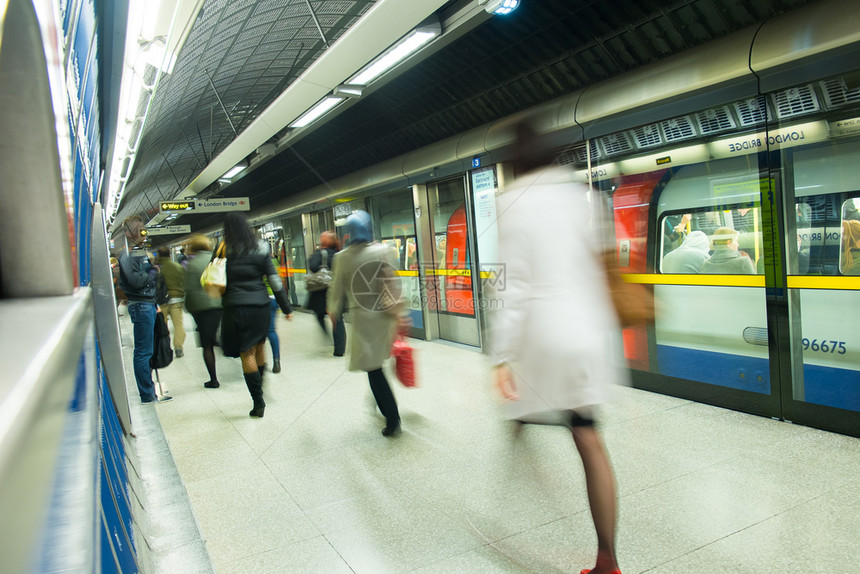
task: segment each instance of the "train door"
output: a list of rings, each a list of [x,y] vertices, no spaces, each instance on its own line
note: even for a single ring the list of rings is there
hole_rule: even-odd
[[[860,436],[860,276],[860,139],[856,134],[838,130],[841,119],[838,115],[827,124],[828,140],[782,150],[778,156],[783,187],[786,246],[786,302],[782,325],[782,366],[786,382],[782,389],[784,417],[789,420]]]
[[[418,338],[426,338],[419,271],[420,254],[418,248],[413,202],[413,190],[405,189],[368,198],[368,208],[374,227],[374,237],[391,248],[396,273],[400,279],[400,294],[404,298],[412,323],[409,335]]]
[[[282,222],[283,226],[283,240],[278,255],[279,263],[283,270],[283,276],[287,285],[291,304],[295,307],[306,300],[306,292],[302,278],[305,273],[305,249],[304,228],[299,214],[288,218]]]
[[[435,323],[439,338],[469,345],[480,346],[479,324],[476,312],[475,286],[471,277],[477,277],[473,252],[474,233],[472,226],[471,208],[465,178],[461,177],[426,184],[426,191],[428,216],[424,219],[430,227],[431,244],[422,255],[422,264],[427,292],[427,320]]]

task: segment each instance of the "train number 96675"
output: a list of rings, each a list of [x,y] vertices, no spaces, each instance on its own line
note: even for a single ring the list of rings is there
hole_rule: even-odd
[[[845,342],[832,340],[823,339],[823,340],[803,338],[802,340],[803,350],[811,350],[815,352],[828,353],[835,353],[843,355],[847,352]]]

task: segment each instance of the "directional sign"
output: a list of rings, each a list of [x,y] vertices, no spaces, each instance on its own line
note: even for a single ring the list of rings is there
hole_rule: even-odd
[[[147,235],[152,236],[157,235],[180,234],[184,234],[191,233],[191,225],[172,225],[170,226],[147,228]]]
[[[160,211],[164,212],[166,211],[170,212],[181,211],[191,211],[195,210],[195,201],[166,201],[160,202]]]
[[[248,197],[238,197],[236,198],[224,198],[201,200],[196,201],[195,213],[206,213],[232,211],[250,211],[250,203]]]
[[[166,201],[160,202],[160,212],[166,212],[212,213],[215,212],[238,211],[250,211],[250,202],[248,197],[238,197],[236,198],[221,198],[201,200],[171,201]]]

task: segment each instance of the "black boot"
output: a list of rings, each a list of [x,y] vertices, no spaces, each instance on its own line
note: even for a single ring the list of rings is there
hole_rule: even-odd
[[[253,400],[253,409],[248,413],[252,417],[257,417],[262,418],[264,415],[265,407],[265,403],[263,399],[262,380],[260,372],[253,373],[243,373],[244,378],[250,394]]]
[[[276,374],[281,372],[281,370],[280,359],[275,358],[277,359],[273,359],[273,365],[272,372]]]

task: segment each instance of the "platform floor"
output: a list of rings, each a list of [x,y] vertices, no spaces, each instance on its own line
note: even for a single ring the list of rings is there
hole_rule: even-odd
[[[334,358],[312,315],[297,313],[293,323],[278,317],[283,372],[265,376],[266,413],[263,419],[248,418],[251,403],[237,360],[218,357],[219,390],[204,389],[206,369],[190,332],[183,356],[160,374],[174,401],[153,406],[184,487],[213,567],[218,574],[311,573],[575,573],[592,565],[596,546],[578,457],[568,432],[559,428],[529,426],[517,439],[496,410],[486,358],[471,349],[434,342],[415,341],[421,389],[405,389],[391,379],[401,409],[403,434],[386,439],[364,373],[348,373],[346,358]],[[600,426],[617,476],[619,491],[618,559],[623,573],[678,574],[787,572],[808,574],[856,571],[860,551],[860,441],[853,438],[628,388],[619,388],[616,401],[603,410]],[[148,424],[140,441],[158,431]],[[131,332],[126,315],[122,330]]]

